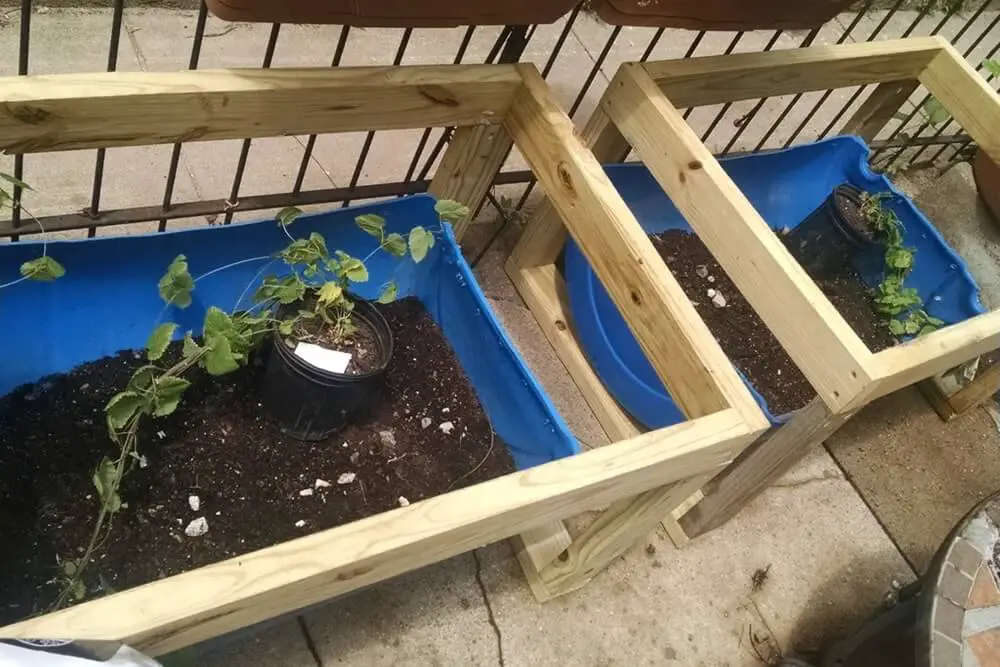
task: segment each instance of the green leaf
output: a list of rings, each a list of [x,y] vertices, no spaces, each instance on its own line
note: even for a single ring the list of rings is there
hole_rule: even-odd
[[[168,322],[160,325],[153,332],[146,343],[147,357],[150,361],[155,361],[161,358],[169,345],[178,326],[177,324]]]
[[[57,557],[60,571],[65,578],[71,578],[75,576],[79,569],[79,565],[77,559],[60,559]]]
[[[913,262],[913,254],[910,250],[903,248],[895,248],[887,251],[885,258],[886,262],[890,267],[903,270],[912,268]]]
[[[368,273],[367,269],[361,260],[338,250],[337,253],[340,265],[340,273],[353,282],[364,282],[368,280]]]
[[[140,394],[148,389],[152,386],[154,378],[159,369],[155,366],[151,365],[146,365],[136,370],[133,374],[129,381],[127,389]]]
[[[20,268],[20,272],[23,277],[33,280],[46,282],[50,282],[59,278],[65,274],[65,269],[61,264],[48,255],[46,255],[23,263]]]
[[[904,325],[902,322],[896,319],[893,319],[888,322],[889,329],[891,333],[897,336],[903,335],[905,330]]]
[[[991,59],[986,59],[982,64],[985,69],[994,77],[1000,77],[1000,61]]]
[[[941,102],[932,96],[922,105],[922,110],[928,122],[935,127],[940,125],[950,120],[951,115]]]
[[[86,595],[87,591],[86,586],[82,579],[77,579],[72,583],[71,596],[77,601],[82,600]],[[120,499],[118,502],[120,507]]]
[[[384,231],[385,222],[384,218],[375,214],[363,214],[355,218],[356,223],[360,229],[373,236],[381,239]]]
[[[100,500],[110,513],[118,512],[122,505],[120,497],[117,492],[118,484],[116,463],[107,457],[104,457],[94,472],[92,478]]]
[[[433,234],[421,226],[416,226],[410,230],[409,237],[409,244],[411,255],[414,261],[418,263],[422,261],[426,256],[430,248],[434,247],[435,241]],[[444,202],[438,202],[439,205]]]
[[[920,322],[912,316],[906,320],[904,324],[904,329],[905,333],[909,335],[915,334],[920,330],[921,326]]]
[[[182,354],[185,359],[189,359],[199,353],[203,348],[195,342],[192,335],[192,332],[189,331],[185,334],[182,349]]]
[[[281,226],[286,227],[294,222],[297,218],[303,214],[302,210],[294,206],[290,206],[280,210],[276,217],[277,221]]]
[[[231,317],[226,313],[217,307],[211,305],[206,313],[203,326],[205,339],[213,338],[221,336],[226,337],[233,331],[233,323]]]
[[[167,376],[159,379],[156,383],[156,394],[153,407],[153,416],[157,417],[169,415],[175,411],[184,392],[190,385],[189,381],[179,377]]]
[[[188,269],[188,264],[184,255],[178,255],[168,267],[166,272],[158,283],[159,293],[162,299],[168,304],[172,304],[182,308],[189,307],[192,301],[191,293],[194,288],[194,281]]]
[[[204,363],[206,371],[213,376],[218,376],[226,374],[239,369],[239,364],[234,356],[230,342],[225,336],[218,336],[211,339],[208,352],[204,358]]]
[[[398,295],[398,284],[394,281],[389,281],[383,288],[377,300],[378,303],[387,304],[395,301]]]
[[[394,256],[401,257],[405,256],[407,249],[407,245],[406,241],[402,235],[397,233],[390,233],[385,239],[381,247]]]
[[[127,391],[116,394],[105,407],[106,414],[109,425],[116,431],[124,428],[131,418],[147,407],[148,403],[147,399],[136,391]]]
[[[439,200],[435,205],[435,210],[439,217],[446,221],[454,223],[463,220],[469,213],[469,208],[458,202],[451,200]]]
[[[322,285],[318,292],[318,301],[323,304],[330,305],[335,303],[343,296],[343,289],[339,283],[332,281],[328,281]]]
[[[11,195],[4,189],[0,187],[0,208],[2,208],[9,203],[12,199]]]
[[[281,321],[278,326],[279,334],[283,336],[288,336],[292,335],[296,322],[296,318],[292,318]]]
[[[944,326],[945,324],[944,320],[937,318],[932,316],[926,315],[925,319],[925,323],[934,327],[937,328]]]
[[[0,172],[0,179],[8,182],[15,186],[25,190],[33,190],[33,188],[29,185],[23,181],[8,173]]]

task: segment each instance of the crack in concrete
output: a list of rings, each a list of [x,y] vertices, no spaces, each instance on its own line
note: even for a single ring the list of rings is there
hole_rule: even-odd
[[[488,617],[488,621],[494,632],[497,641],[498,663],[499,667],[504,667],[505,663],[502,633],[496,620],[494,613],[482,575],[482,565],[478,551],[474,549],[472,553],[476,566],[475,574],[477,583],[480,589],[483,601],[487,611]]]
[[[847,481],[845,478],[833,471],[825,471],[821,476],[809,478],[781,484],[772,484],[770,488],[782,488],[786,489],[799,487],[819,482],[834,481]]]
[[[323,667],[323,662],[320,656],[314,640],[309,631],[308,626],[303,616],[299,616],[295,617],[299,626],[308,650],[312,657],[317,667]]]

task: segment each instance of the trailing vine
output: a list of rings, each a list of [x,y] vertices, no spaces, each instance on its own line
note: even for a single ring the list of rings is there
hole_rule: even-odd
[[[58,609],[70,602],[82,599],[88,591],[83,575],[112,531],[115,515],[127,507],[119,494],[124,478],[137,465],[144,467],[147,461],[138,449],[140,429],[145,418],[162,418],[175,412],[191,382],[183,376],[193,368],[200,368],[213,376],[223,376],[247,365],[252,352],[276,329],[283,336],[307,336],[300,326],[303,322],[318,321],[320,330],[328,330],[336,342],[348,342],[356,330],[351,319],[355,301],[349,290],[350,284],[367,282],[369,275],[365,262],[380,250],[401,258],[408,254],[414,262],[421,262],[436,242],[433,233],[420,226],[412,228],[407,239],[397,233],[385,233],[385,219],[370,213],[355,218],[358,227],[378,240],[378,246],[362,260],[340,250],[329,251],[324,236],[313,231],[307,238],[295,239],[287,229],[303,212],[293,206],[280,211],[276,220],[291,242],[274,255],[238,261],[212,270],[196,278],[191,275],[185,255],[175,257],[158,283],[159,294],[166,306],[189,307],[197,281],[220,271],[252,261],[281,260],[289,271],[285,276],[267,275],[254,295],[252,307],[229,314],[214,305],[206,311],[200,340],[195,340],[192,330],[184,333],[179,360],[166,364],[163,360],[179,326],[169,321],[156,326],[145,345],[147,363],[135,371],[124,390],[113,396],[104,408],[109,435],[118,450],[115,457],[104,456],[91,476],[100,502],[90,538],[79,558],[58,558],[60,592],[49,610]],[[467,216],[468,209],[455,201],[441,200],[434,206],[441,222],[454,222]],[[397,298],[398,286],[392,279],[382,286],[378,301],[386,304]],[[298,303],[311,306],[285,314],[286,308]],[[111,591],[102,578],[102,590]]]
[[[903,286],[915,263],[915,250],[903,245],[902,224],[895,212],[883,207],[882,201],[891,195],[885,193],[874,195],[864,193],[862,197],[861,212],[873,229],[878,240],[883,244],[885,265],[882,282],[871,292],[875,311],[881,316],[892,334],[896,336],[912,335],[919,336],[931,332],[944,325],[943,321],[928,314],[924,309],[924,303],[916,288]]]
[[[0,285],[0,289],[6,288],[25,280],[32,280],[46,282],[50,282],[62,277],[65,273],[64,267],[48,254],[48,247],[45,230],[41,223],[23,204],[19,198],[15,199],[14,194],[6,189],[5,184],[14,185],[14,192],[20,191],[33,190],[27,183],[7,173],[0,172],[0,209],[6,207],[11,209],[18,208],[29,217],[31,221],[39,227],[43,243],[41,256],[23,263],[19,269],[21,278]]]

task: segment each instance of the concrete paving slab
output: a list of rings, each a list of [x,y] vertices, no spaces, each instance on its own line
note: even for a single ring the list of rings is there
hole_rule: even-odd
[[[223,639],[203,646],[193,652],[194,656],[191,660],[192,667],[318,667],[306,642],[305,636],[297,619],[292,618],[265,628],[250,635],[228,640]]]
[[[908,388],[874,402],[857,415],[826,442],[828,448],[910,562],[920,572],[925,571],[933,555],[954,524],[979,501],[1000,488],[1000,469],[995,465],[1000,447],[1000,435],[985,410],[976,409],[948,423],[942,422],[914,388]]]
[[[477,580],[477,563],[470,553],[452,559],[383,583],[305,615],[306,626],[324,665],[360,665],[375,667],[423,667],[431,665],[456,665],[483,666],[500,664],[498,638],[490,623],[490,613]]]

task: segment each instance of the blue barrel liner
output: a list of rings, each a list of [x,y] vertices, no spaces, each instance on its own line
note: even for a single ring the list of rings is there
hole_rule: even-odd
[[[48,252],[66,266],[66,276],[52,283],[22,282],[0,292],[0,343],[9,351],[0,370],[0,396],[21,385],[128,348],[142,348],[156,323],[169,320],[180,323],[179,335],[189,329],[198,334],[207,308],[213,305],[229,310],[268,273],[282,273],[281,261],[261,260],[234,266],[198,281],[190,308],[165,308],[156,285],[171,260],[180,253],[187,256],[191,273],[196,277],[232,262],[274,254],[289,242],[274,220],[145,235],[49,242]],[[398,281],[400,297],[417,296],[446,335],[500,438],[507,443],[518,468],[525,468],[578,453],[578,444],[497,321],[463,257],[449,226],[439,224],[431,196],[420,195],[386,202],[300,217],[289,229],[297,239],[316,231],[325,235],[329,247],[363,258],[375,248],[375,241],[352,222],[359,213],[376,213],[387,219],[387,230],[406,234],[417,224],[435,231],[438,242],[419,265],[379,252],[367,260],[370,280],[357,286],[359,295],[372,299],[389,278]],[[1,282],[15,279],[20,264],[41,254],[40,242],[19,243],[0,246]]]
[[[924,299],[927,312],[951,325],[986,311],[978,299],[978,287],[959,256],[947,244],[929,220],[886,178],[869,169],[867,146],[858,137],[846,136],[788,149],[720,160],[724,169],[773,229],[794,228],[822,203],[837,185],[848,183],[870,193],[892,192],[894,196],[883,205],[896,212],[904,227],[904,244],[916,249],[915,266],[905,285],[916,288]],[[568,241],[565,256],[565,272],[571,310],[579,340],[594,369],[612,395],[637,420],[651,430],[684,421],[684,417],[665,389],[612,301],[574,241]],[[606,165],[605,171],[646,232],[653,235],[671,229],[692,230],[648,170],[641,164]],[[881,267],[856,266],[866,284],[874,287],[882,281]],[[772,415],[762,397],[750,387],[769,419],[776,424],[786,421],[789,415]]]

